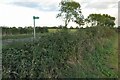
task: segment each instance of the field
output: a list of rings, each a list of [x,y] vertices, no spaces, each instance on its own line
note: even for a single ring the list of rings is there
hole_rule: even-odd
[[[6,46],[2,45],[4,46],[2,50],[3,51],[2,55],[3,57],[2,64],[3,72],[2,74],[3,78],[26,78],[24,79],[31,78],[81,78],[117,78],[118,76],[118,72],[117,74],[118,68],[118,40],[117,31],[116,33],[114,29],[111,29],[107,27],[101,27],[97,26],[99,27],[94,27],[82,29],[60,29],[62,30],[50,29],[48,33],[38,34],[38,38],[34,40],[28,41],[22,41],[15,42]],[[15,39],[15,38],[20,39],[20,36],[19,38],[15,37],[11,37],[11,39]],[[7,36],[4,40],[8,39],[8,37]],[[25,37],[21,37],[21,39],[23,38]]]
[[[20,34],[8,35],[4,35],[2,36],[2,40],[11,39],[20,39],[33,37],[33,36],[32,32],[31,34]],[[62,29],[48,29],[48,32],[50,33],[37,33],[36,36],[39,37],[43,35],[47,35],[48,34],[57,32],[61,30]],[[75,32],[77,30],[75,29],[70,29],[71,32]]]

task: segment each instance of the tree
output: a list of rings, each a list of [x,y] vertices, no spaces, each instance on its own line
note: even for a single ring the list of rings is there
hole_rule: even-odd
[[[84,25],[84,19],[83,21],[84,17],[79,16],[75,18],[74,22],[79,25],[79,26]]]
[[[115,21],[115,17],[111,17],[111,16],[107,14],[103,14],[104,20],[104,25],[107,26],[112,27],[116,24],[114,23]]]
[[[86,18],[84,21],[86,25],[87,28],[89,26],[90,20]]]
[[[80,6],[81,8],[80,4],[78,2],[79,6],[78,4],[77,7],[74,11],[73,14],[74,18],[72,19],[73,21],[74,22],[79,25],[79,26],[84,25],[84,17],[81,11]]]
[[[91,26],[106,26],[113,27],[115,25],[114,20],[115,22],[115,17],[111,17],[110,15],[106,14],[90,14],[87,18],[86,20],[85,18],[86,22],[87,23],[91,23]]]
[[[70,28],[70,29],[74,29],[71,25]]]
[[[79,3],[72,0],[62,0],[59,5],[60,5],[60,10],[59,11],[61,12],[57,15],[57,19],[58,17],[63,17],[64,21],[65,21],[65,27],[67,27],[68,23],[72,20],[73,21],[76,22],[77,24],[80,24],[80,22],[82,20],[82,18],[80,18],[80,15],[81,15],[81,10],[80,7],[81,7]],[[80,18],[80,19],[79,19]]]
[[[100,22],[101,24],[101,19],[100,21],[101,14],[90,14],[87,18],[86,20],[85,18],[86,24],[87,22],[90,26],[95,26],[99,24]],[[90,23],[91,24],[89,24],[89,23]]]

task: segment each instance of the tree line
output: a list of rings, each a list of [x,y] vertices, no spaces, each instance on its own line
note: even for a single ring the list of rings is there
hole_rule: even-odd
[[[59,5],[60,6],[60,10],[59,8],[60,13],[57,14],[56,18],[60,18],[58,17],[62,18],[65,24],[64,27],[68,27],[67,26],[71,21],[74,22],[79,25],[79,27],[83,26],[84,25],[89,26],[87,27],[96,26],[105,26],[114,27],[115,23],[115,17],[113,17],[107,14],[94,14],[96,13],[91,14],[86,18],[84,18],[84,14],[83,16],[81,9],[81,5],[77,2],[73,0],[62,0]]]
[[[23,27],[25,28],[21,27],[17,27],[19,28],[13,27],[2,27],[2,35],[8,35],[21,34],[33,34],[33,27]],[[46,27],[36,27],[36,33],[41,33],[48,32],[48,28]]]

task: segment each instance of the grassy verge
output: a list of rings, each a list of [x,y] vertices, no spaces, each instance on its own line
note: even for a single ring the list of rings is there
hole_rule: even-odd
[[[74,60],[72,57],[72,65],[71,63],[72,69],[71,68],[67,71],[71,72],[65,76],[70,77],[83,78],[87,77],[88,78],[117,78],[118,76],[118,50],[117,52],[118,48],[118,39],[117,34],[116,32],[114,36],[105,37],[95,38],[97,37],[88,38],[88,40],[86,40],[84,44],[78,45],[79,47],[77,55],[78,59],[79,60]],[[74,73],[76,74],[73,74]]]

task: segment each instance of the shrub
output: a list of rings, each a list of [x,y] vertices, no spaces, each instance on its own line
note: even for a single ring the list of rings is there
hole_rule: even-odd
[[[2,65],[3,69],[3,78],[49,78],[56,78],[63,77],[61,78],[70,77],[91,77],[89,76],[96,77],[100,77],[100,76],[104,77],[107,75],[108,78],[109,74],[110,74],[112,77],[114,73],[107,73],[107,70],[111,70],[109,69],[105,69],[108,67],[102,65],[103,64],[104,64],[105,61],[103,59],[104,56],[107,56],[108,51],[106,51],[111,49],[111,44],[107,41],[110,36],[113,36],[114,32],[113,30],[106,28],[103,29],[102,27],[93,27],[95,28],[78,29],[76,32],[72,33],[68,30],[70,29],[64,29],[59,31],[55,33],[52,33],[48,35],[43,36],[39,39],[35,41],[32,43],[27,43],[19,48],[7,48],[3,49],[3,61]],[[105,68],[103,69],[102,70],[102,66]],[[108,45],[109,43],[109,46],[106,46]],[[97,72],[99,73],[94,73]],[[93,67],[94,65],[94,69]]]

